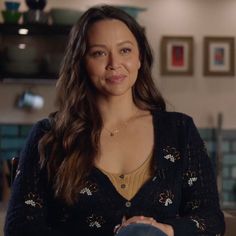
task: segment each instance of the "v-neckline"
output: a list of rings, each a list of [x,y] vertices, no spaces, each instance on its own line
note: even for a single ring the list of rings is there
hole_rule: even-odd
[[[95,167],[95,173],[96,173],[98,178],[97,181],[101,180],[101,186],[106,193],[106,194],[110,195],[111,198],[115,198],[119,200],[119,201],[126,202],[135,202],[139,197],[141,192],[145,190],[143,189],[152,181],[153,177],[151,176],[140,188],[137,192],[131,199],[127,199],[119,193],[108,177],[102,171]]]
[[[124,197],[117,191],[115,187],[110,180],[109,177],[104,174],[100,169],[95,166],[93,167],[96,178],[97,177],[96,181],[101,181],[101,188],[112,198],[114,198],[122,202],[129,202],[133,203],[137,201],[142,195],[141,193],[146,190],[145,189],[151,182],[154,176],[152,176],[144,183],[133,197],[129,200]],[[161,162],[157,161],[160,159],[160,136],[159,136],[157,131],[161,129],[158,128],[160,127],[159,123],[160,121],[158,113],[160,112],[156,111],[153,111],[152,114],[153,129],[154,135],[153,155],[154,159],[155,171],[156,171],[161,168],[160,167]],[[157,138],[158,135],[158,140]]]

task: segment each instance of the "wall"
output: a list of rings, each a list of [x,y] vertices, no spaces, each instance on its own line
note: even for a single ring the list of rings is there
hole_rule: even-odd
[[[62,7],[70,7],[82,9],[86,9],[90,6],[99,3],[126,4],[147,7],[147,11],[140,14],[138,20],[145,28],[152,47],[155,54],[155,61],[153,69],[153,73],[155,81],[168,101],[169,109],[184,112],[192,116],[198,127],[215,127],[218,112],[222,112],[224,116],[223,127],[227,129],[236,128],[236,111],[234,103],[236,100],[236,82],[235,77],[224,77],[218,78],[204,77],[202,72],[203,56],[203,36],[236,36],[235,26],[236,18],[235,12],[236,6],[236,1],[232,0],[150,0],[136,0],[135,3],[131,0],[108,0],[104,1],[96,0],[69,0],[65,1],[61,0],[49,0],[46,11],[55,6]],[[159,68],[160,50],[160,40],[163,35],[190,35],[194,37],[194,75],[186,77],[175,77],[161,76]],[[0,84],[0,96],[5,98],[0,100],[0,123],[13,123],[17,122],[24,123],[30,123],[34,122],[39,118],[47,115],[49,111],[55,109],[53,103],[55,93],[53,85],[43,86],[37,86],[35,89],[46,98],[47,106],[40,112],[30,114],[26,114],[13,108],[15,93],[21,92],[25,85],[10,85]],[[22,3],[21,10],[25,10],[26,8],[23,0],[21,0]],[[3,9],[3,3],[1,2],[0,8]]]

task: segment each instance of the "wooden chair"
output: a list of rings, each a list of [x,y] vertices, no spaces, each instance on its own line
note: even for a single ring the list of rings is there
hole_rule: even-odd
[[[8,179],[9,187],[11,187],[13,183],[16,173],[19,161],[19,157],[13,157],[8,161],[9,171],[10,175]]]

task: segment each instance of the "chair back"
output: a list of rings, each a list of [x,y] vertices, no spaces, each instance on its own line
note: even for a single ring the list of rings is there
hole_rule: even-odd
[[[11,160],[11,166],[10,170],[11,178],[11,187],[15,178],[17,169],[18,167],[19,161],[19,157],[13,157]]]

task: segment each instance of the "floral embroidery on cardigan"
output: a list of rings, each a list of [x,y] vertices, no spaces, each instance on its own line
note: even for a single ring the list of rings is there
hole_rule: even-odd
[[[40,196],[31,192],[25,197],[25,204],[29,206],[40,208],[42,208],[43,200],[39,197]]]
[[[101,228],[102,226],[105,222],[105,221],[102,216],[95,216],[93,213],[91,216],[87,217],[87,222],[89,225],[89,227],[92,227]]]
[[[190,217],[192,221],[196,224],[196,226],[199,230],[200,231],[202,232],[206,230],[205,220],[203,219],[201,219],[197,216],[193,216],[191,217]]]
[[[188,201],[187,206],[193,210],[199,208],[200,206],[200,200],[194,200],[189,202]]]
[[[97,184],[93,183],[89,181],[88,180],[85,184],[84,188],[81,189],[80,194],[87,194],[88,196],[92,196],[93,193],[98,191],[98,187]]]
[[[159,197],[159,202],[165,205],[166,206],[171,205],[173,203],[174,195],[171,191],[172,190],[166,190],[166,191],[161,193],[159,196],[160,198]]]
[[[194,182],[196,182],[198,180],[197,175],[195,171],[189,171],[191,170],[187,171],[184,175],[187,180],[187,182],[189,186],[193,186]]]
[[[164,158],[174,163],[175,161],[180,159],[180,152],[174,147],[167,146],[167,147],[163,149],[164,154]]]

